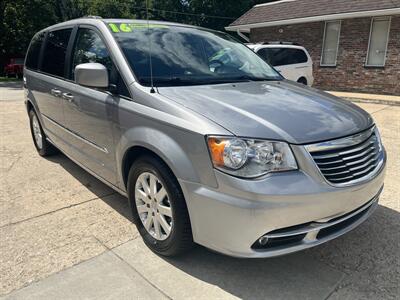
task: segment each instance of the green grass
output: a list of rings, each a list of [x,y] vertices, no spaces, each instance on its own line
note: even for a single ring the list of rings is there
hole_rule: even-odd
[[[6,78],[8,77],[0,77],[0,82],[9,82],[16,81],[20,81],[23,79],[19,79],[12,77]]]

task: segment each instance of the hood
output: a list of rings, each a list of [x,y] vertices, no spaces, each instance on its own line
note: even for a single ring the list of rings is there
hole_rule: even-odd
[[[373,125],[373,121],[370,115],[360,108],[348,101],[333,96],[315,89],[286,81],[275,81],[271,82],[246,82],[212,85],[165,87],[158,88],[159,93],[202,115],[211,120],[238,136],[266,139],[284,140],[290,143],[299,144],[304,144],[333,139],[357,133]]]

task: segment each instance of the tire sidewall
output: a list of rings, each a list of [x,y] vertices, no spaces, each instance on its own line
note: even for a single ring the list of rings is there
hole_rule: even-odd
[[[33,109],[29,111],[30,129],[34,145],[39,154],[43,156],[45,153],[46,141],[44,133],[38,117],[34,111]],[[40,149],[37,144],[34,134],[33,127],[33,117],[36,117],[38,121],[42,137],[42,148]]]
[[[176,195],[172,192],[170,180],[160,170],[164,169],[159,161],[153,158],[143,157],[132,165],[128,178],[128,196],[134,222],[145,243],[154,251],[160,254],[162,254],[173,246],[177,239],[177,234],[181,226],[176,211],[176,201],[181,201],[184,199],[179,199],[181,195]],[[136,205],[135,192],[136,182],[139,176],[145,172],[153,173],[162,183],[168,194],[172,212],[173,225],[171,229],[171,232],[167,239],[163,240],[157,240],[146,230],[138,214]]]

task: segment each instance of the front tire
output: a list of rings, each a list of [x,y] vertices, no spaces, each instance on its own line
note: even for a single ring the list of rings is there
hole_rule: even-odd
[[[33,109],[32,108],[29,112],[30,127],[33,141],[36,149],[41,156],[48,156],[53,154],[57,152],[56,148],[48,141],[40,123],[39,119],[37,115]]]
[[[131,167],[128,177],[128,194],[134,222],[137,226],[138,230],[147,246],[156,253],[165,256],[175,256],[186,252],[193,247],[193,242],[190,221],[184,197],[179,185],[175,177],[167,166],[159,159],[155,157],[146,155],[135,161]]]

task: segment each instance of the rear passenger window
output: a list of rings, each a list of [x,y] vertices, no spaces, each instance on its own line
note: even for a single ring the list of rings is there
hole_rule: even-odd
[[[258,51],[259,55],[266,61],[273,66],[280,66],[292,64],[304,63],[308,61],[307,56],[304,51],[300,49],[282,48],[263,48]]]
[[[34,36],[31,42],[26,58],[25,66],[30,69],[34,70],[38,70],[39,57],[44,38],[45,37],[45,33],[44,32],[38,34]]]
[[[66,54],[68,43],[72,30],[73,29],[63,29],[50,32],[47,37],[46,42],[45,48],[43,56],[43,63],[41,69],[43,72],[60,77],[64,77],[64,73]]]
[[[287,49],[291,51],[292,53],[292,63],[295,64],[299,63],[303,63],[307,62],[308,59],[307,56],[303,50],[297,49]]]
[[[74,74],[76,66],[80,64],[87,63],[99,63],[105,66],[108,71],[110,84],[116,85],[118,94],[126,97],[130,97],[128,90],[121,77],[112,60],[108,50],[106,46],[99,35],[93,30],[86,28],[79,28],[72,56],[72,65],[70,79],[75,79]]]

